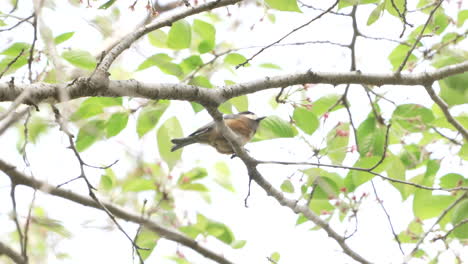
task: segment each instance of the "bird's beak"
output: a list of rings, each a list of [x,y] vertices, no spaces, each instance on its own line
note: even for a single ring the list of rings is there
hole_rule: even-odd
[[[268,117],[266,116],[262,116],[264,117],[260,117],[255,120],[258,122],[259,122]]]

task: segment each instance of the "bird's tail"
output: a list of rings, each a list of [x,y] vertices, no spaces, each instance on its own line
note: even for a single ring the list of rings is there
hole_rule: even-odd
[[[186,137],[184,138],[176,138],[171,140],[171,142],[175,145],[171,148],[171,152],[172,152],[186,146],[191,144],[196,143],[196,139],[193,137]]]

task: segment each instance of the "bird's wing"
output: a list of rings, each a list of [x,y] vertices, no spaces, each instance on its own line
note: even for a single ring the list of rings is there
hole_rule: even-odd
[[[214,123],[213,121],[209,123],[204,126],[201,127],[189,135],[189,137],[195,136],[200,134],[205,133],[212,129],[214,127]]]
[[[193,136],[208,132],[210,130],[214,128],[215,126],[215,122],[213,121],[201,127],[189,135],[189,136]],[[238,115],[231,114],[227,114],[229,115],[224,115],[223,119],[232,119],[236,117]]]

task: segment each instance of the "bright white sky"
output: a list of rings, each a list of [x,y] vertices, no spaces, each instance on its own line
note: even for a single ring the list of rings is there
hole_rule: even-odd
[[[313,226],[309,223],[296,227],[297,214],[281,206],[253,183],[252,194],[249,200],[249,208],[244,207],[248,176],[242,163],[237,159],[232,160],[205,146],[191,146],[184,151],[182,164],[177,167],[176,172],[185,171],[197,165],[211,169],[216,162],[221,160],[229,164],[236,193],[229,193],[208,179],[203,180],[211,190],[212,204],[205,203],[198,194],[177,191],[176,206],[180,216],[187,210],[191,219],[199,212],[214,220],[227,224],[235,234],[236,239],[247,240],[246,246],[240,250],[233,250],[213,238],[206,240],[207,247],[223,254],[235,263],[269,263],[266,257],[277,250],[281,255],[280,263],[352,263],[351,259],[342,253],[337,244],[322,231],[308,231]],[[131,246],[127,239],[116,229],[109,231],[82,226],[85,222],[92,221],[88,226],[96,227],[109,226],[109,220],[104,213],[39,193],[35,203],[47,209],[50,217],[60,220],[73,234],[72,239],[62,241],[54,247],[54,252],[67,252],[71,257],[63,261],[57,260],[51,252],[48,263],[130,263],[132,258]],[[223,69],[214,75],[212,82],[221,85],[226,78],[239,82],[309,69],[320,71],[348,71],[350,62],[348,50],[327,45],[305,45],[286,48],[271,48],[256,58],[253,65],[269,62],[279,64],[284,71],[267,70],[253,66],[232,72]],[[263,14],[262,9],[229,7],[232,16],[228,21],[239,20],[240,24],[236,31],[227,33],[217,26],[217,43],[223,40],[234,43],[238,47],[265,45],[275,41],[293,28],[309,20],[318,13],[302,8],[307,16],[276,12],[277,21],[274,25],[266,21],[258,23]],[[372,194],[363,204],[359,213],[359,230],[348,242],[354,250],[375,263],[401,263],[402,256],[393,240],[386,218]],[[128,128],[118,136],[107,141],[98,143],[82,154],[85,161],[99,166],[120,160],[113,168],[121,178],[135,163],[124,158],[141,153],[146,161],[154,162],[159,159],[154,130],[139,141],[134,130],[136,117],[129,119]],[[35,145],[28,145],[28,155],[35,177],[53,184],[59,184],[80,174],[77,162],[67,146],[67,138],[55,128]],[[57,11],[43,10],[44,19],[52,26],[54,36],[69,31],[76,31],[74,37],[59,48],[59,52],[68,47],[85,49],[98,54],[101,41],[100,34],[86,22],[97,16],[109,13],[93,8],[67,8],[65,2],[55,1]],[[284,43],[315,40],[328,40],[347,44],[352,34],[350,18],[327,15],[284,41]],[[311,152],[299,140],[279,139],[246,145],[252,156],[263,160],[306,160]],[[387,72],[391,70],[387,56],[394,43],[359,39],[357,47],[357,66],[364,72]],[[400,194],[386,183],[376,180],[376,185],[398,232],[405,229],[411,218],[411,198],[402,205]],[[369,35],[397,38],[401,29],[401,24],[387,13],[369,29],[363,27],[373,6],[362,6],[357,10],[362,31]],[[188,102],[173,102],[160,123],[174,115],[182,122],[185,135],[211,119],[204,111],[194,116]],[[11,209],[9,181],[6,177],[0,177],[0,237],[7,242],[6,234],[15,229],[7,214]],[[260,115],[275,114],[287,119],[292,109],[284,106],[272,111],[267,101],[275,92],[268,91],[249,96],[250,110]],[[402,90],[389,96],[399,102],[418,103],[430,107],[431,103],[420,87],[382,87],[379,91]],[[134,70],[146,58],[158,52],[144,40],[123,55],[125,70]],[[0,138],[1,158],[20,166],[24,163],[16,151],[17,131],[9,131]],[[363,89],[356,86],[351,89],[350,99],[355,122],[360,123],[370,111]],[[121,6],[122,23],[113,26],[126,32],[146,14],[141,2],[133,13],[127,7],[131,1],[119,1]],[[292,167],[262,166],[261,171],[266,178],[277,187],[297,169]],[[165,257],[174,253],[175,243],[165,240],[161,240],[147,263],[171,263]],[[175,78],[163,75],[155,67],[135,74],[132,78],[149,82],[176,82]],[[313,136],[312,142],[318,146],[327,131],[339,121],[348,121],[344,110],[331,115],[324,128]],[[31,35],[26,26],[9,37],[0,39],[0,50],[9,45],[8,41],[29,41]],[[20,187],[17,193],[21,215],[25,216],[31,197],[30,189]],[[342,93],[342,87],[333,88],[327,85],[319,85],[310,90],[310,96],[315,99],[326,93]],[[456,160],[444,159],[440,174],[463,171]],[[179,245],[180,250],[195,263],[212,263],[189,249]],[[84,183],[77,181],[65,187],[83,194],[88,193]],[[87,169],[88,176],[97,186],[102,171]],[[441,158],[455,151],[447,149],[435,149],[434,157]],[[446,253],[441,263],[453,263],[452,253]],[[132,236],[136,229],[135,225],[122,222]],[[372,192],[370,186],[364,185],[355,193]],[[332,222],[337,230],[343,232],[344,228],[335,218]],[[357,156],[349,155],[344,164],[352,165]],[[393,110],[390,105],[383,106],[387,119]],[[153,197],[152,193],[141,193],[141,200]],[[217,13],[225,18],[227,9],[221,8]],[[247,57],[257,49],[240,51]],[[296,175],[291,180],[299,186],[299,179]],[[325,8],[332,4],[327,0],[321,7]],[[47,113],[47,106],[43,106],[42,114]],[[415,25],[423,22],[411,19]],[[408,253],[413,245],[404,248]],[[256,22],[254,31],[248,30]],[[355,227],[351,222],[348,232]],[[449,10],[456,5],[451,1]],[[417,1],[409,1],[412,7]],[[20,3],[28,6],[27,0]],[[30,9],[23,14],[30,15]],[[337,170],[344,176],[345,171]]]

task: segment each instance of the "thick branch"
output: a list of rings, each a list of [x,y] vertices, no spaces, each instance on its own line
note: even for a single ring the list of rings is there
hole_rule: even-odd
[[[231,264],[233,263],[222,256],[204,247],[197,242],[174,230],[169,229],[155,222],[140,216],[140,214],[129,212],[111,203],[106,202],[102,202],[109,211],[115,216],[124,220],[140,224],[157,233],[162,237],[177,242],[194,250],[202,255],[219,263],[226,264]],[[68,190],[55,188],[56,187],[33,178],[27,176],[15,169],[15,167],[8,164],[1,160],[0,161],[0,170],[10,177],[13,184],[29,186],[34,189],[69,200],[82,205],[91,207],[102,210],[102,208],[92,199],[86,196],[81,195]]]
[[[331,73],[327,72],[315,72],[309,71],[301,73],[282,75],[274,77],[266,77],[261,79],[213,89],[207,89],[191,85],[159,83],[145,83],[134,80],[110,81],[107,90],[98,90],[82,78],[69,84],[52,84],[46,83],[20,84],[0,83],[0,101],[13,101],[26,89],[30,90],[30,95],[24,102],[39,103],[48,99],[57,99],[59,88],[67,91],[71,99],[92,96],[105,96],[109,97],[126,96],[141,97],[149,99],[168,99],[192,101],[207,105],[212,104],[219,104],[234,97],[269,89],[307,83],[316,83],[337,85],[342,84],[363,84],[380,86],[385,85],[424,85],[453,75],[468,72],[468,61],[461,63],[444,67],[434,71],[423,73],[380,74],[372,73],[346,72]]]
[[[423,85],[432,82],[454,75],[466,72],[468,71],[468,61],[444,67],[434,71],[421,73],[399,74],[364,73],[356,72],[340,72],[342,73],[317,72],[309,71],[301,73],[282,75],[274,77],[268,77],[248,82],[240,83],[225,87],[220,92],[226,100],[238,96],[272,88],[283,87],[294,85],[309,83],[318,84],[318,83],[335,85],[344,84],[363,84],[379,86],[386,85]]]
[[[7,256],[16,263],[19,264],[25,264],[26,262],[22,256],[4,243],[0,242],[0,256],[4,254],[5,255]]]

